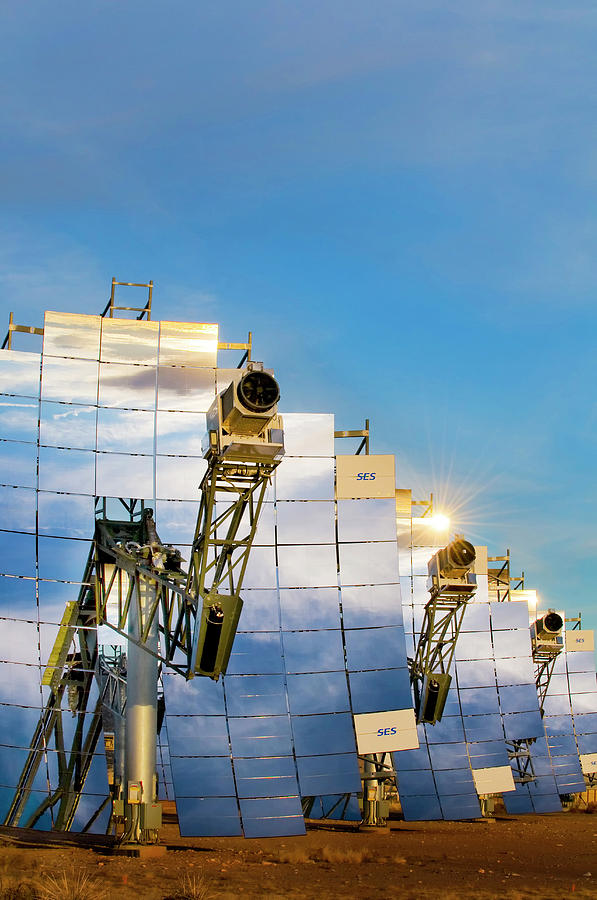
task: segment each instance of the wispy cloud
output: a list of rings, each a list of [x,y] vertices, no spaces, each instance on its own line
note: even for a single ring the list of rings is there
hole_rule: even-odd
[[[160,287],[159,294],[156,305],[159,309],[160,318],[165,320],[199,322],[218,322],[225,301],[219,298],[214,292],[197,288],[187,284],[167,283]]]
[[[47,309],[76,312],[99,313],[98,302],[105,296],[109,296],[109,281],[102,275],[100,263],[91,253],[65,236],[53,235],[40,229],[36,233],[29,230],[20,230],[10,226],[5,218],[0,228],[0,288],[5,304],[9,303],[19,324],[43,326],[43,317],[40,322],[40,311]]]

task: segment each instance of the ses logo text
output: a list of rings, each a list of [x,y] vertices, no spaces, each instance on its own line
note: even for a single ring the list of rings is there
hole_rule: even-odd
[[[357,473],[356,480],[359,481],[364,480],[362,481],[368,480],[373,481],[376,477],[376,472],[361,472]]]
[[[390,735],[394,735],[397,733],[397,729],[394,725],[394,727],[379,728],[377,731],[377,736],[380,737]]]

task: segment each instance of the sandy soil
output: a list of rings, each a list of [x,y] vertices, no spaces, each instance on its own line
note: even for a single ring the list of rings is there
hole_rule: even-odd
[[[394,820],[387,829],[348,831],[310,829],[306,837],[253,840],[218,838],[181,838],[175,822],[164,825],[161,841],[169,848],[164,856],[150,860],[111,855],[106,848],[73,846],[25,846],[3,831],[0,835],[0,900],[27,897],[14,892],[15,885],[39,881],[49,885],[49,877],[85,873],[94,881],[81,900],[98,896],[107,900],[159,900],[188,897],[194,900],[252,898],[412,898],[440,897],[446,899],[499,897],[520,900],[527,898],[597,897],[597,814],[570,812],[544,816],[498,817],[494,820],[465,823],[409,823]],[[187,879],[186,892],[181,880],[186,876],[195,881],[195,895]],[[65,889],[55,900],[69,900]]]

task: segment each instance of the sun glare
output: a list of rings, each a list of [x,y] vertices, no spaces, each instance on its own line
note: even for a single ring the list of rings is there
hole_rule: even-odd
[[[432,516],[430,520],[432,526],[434,530],[439,531],[445,531],[449,529],[450,523],[450,518],[446,515],[441,513],[437,513]]]

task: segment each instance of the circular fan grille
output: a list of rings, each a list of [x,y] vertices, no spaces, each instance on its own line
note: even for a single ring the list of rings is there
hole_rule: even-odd
[[[268,373],[261,371],[253,371],[245,375],[238,384],[238,395],[241,402],[250,411],[258,413],[265,413],[275,405],[279,398],[279,387],[277,381]]]

